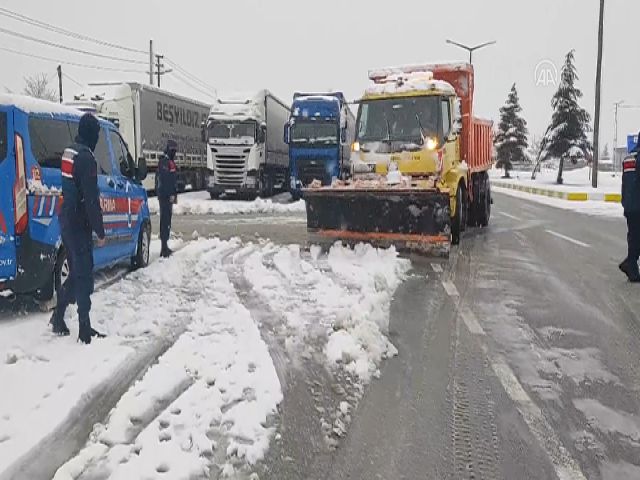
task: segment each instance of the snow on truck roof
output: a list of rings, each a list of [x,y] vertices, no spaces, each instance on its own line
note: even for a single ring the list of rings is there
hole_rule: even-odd
[[[420,72],[430,72],[444,70],[457,71],[473,71],[473,67],[471,64],[458,62],[437,62],[437,63],[409,65],[405,66],[385,67],[369,71],[369,79],[374,81],[384,79],[384,78],[394,74],[408,74]]]
[[[376,76],[374,84],[367,88],[365,95],[374,96],[388,94],[397,94],[426,91],[436,91],[443,92],[455,95],[455,89],[450,83],[440,80],[435,80],[432,71],[413,71],[409,73],[394,71],[390,71],[385,75]]]
[[[84,112],[72,107],[49,101],[21,95],[7,94],[0,94],[0,105],[13,106],[27,113],[49,115],[66,115],[81,116]]]

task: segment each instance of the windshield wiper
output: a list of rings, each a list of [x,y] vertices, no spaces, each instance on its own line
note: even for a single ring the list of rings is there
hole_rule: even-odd
[[[416,112],[415,117],[417,121],[421,136],[422,144],[424,145],[426,137],[424,128],[423,127],[419,116]]]
[[[386,140],[383,140],[383,142],[390,144],[392,143],[390,122],[386,116],[384,117],[387,128],[387,136]]]

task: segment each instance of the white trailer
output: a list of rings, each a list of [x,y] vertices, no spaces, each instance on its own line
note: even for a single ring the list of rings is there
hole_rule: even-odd
[[[201,137],[200,131],[209,114],[210,105],[190,99],[145,84],[133,83],[95,83],[90,85],[91,91],[75,97],[74,101],[66,103],[85,111],[91,111],[102,117],[111,121],[116,125],[135,159],[145,157],[148,167],[149,173],[144,185],[149,192],[155,190],[158,161],[163,152],[168,139],[174,139],[178,144],[178,152],[176,162],[178,169],[178,185],[181,190],[190,184],[194,190],[206,188],[207,172],[207,161],[206,146]]]
[[[266,197],[288,189],[288,147],[283,138],[284,126],[288,120],[290,107],[265,89],[255,93],[218,96],[213,105],[203,132],[203,137],[207,143],[207,163],[209,171],[208,190],[212,198],[216,198],[223,194],[229,195],[254,197],[258,195]]]

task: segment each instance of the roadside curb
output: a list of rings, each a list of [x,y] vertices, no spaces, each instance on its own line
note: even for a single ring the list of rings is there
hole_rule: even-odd
[[[623,196],[619,193],[612,193],[596,192],[592,193],[586,192],[574,192],[562,191],[522,185],[515,183],[496,180],[491,180],[492,185],[503,188],[505,188],[532,194],[571,201],[598,201],[612,203],[621,203]]]

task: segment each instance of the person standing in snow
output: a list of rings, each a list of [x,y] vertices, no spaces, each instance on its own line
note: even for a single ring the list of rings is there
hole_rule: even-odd
[[[167,244],[170,236],[172,216],[172,209],[177,200],[177,169],[175,161],[177,150],[177,143],[170,139],[167,143],[164,154],[160,159],[158,167],[158,183],[157,194],[159,202],[160,212],[160,237],[162,245],[161,250],[161,256],[166,259],[173,253]]]
[[[77,308],[79,320],[79,341],[85,344],[90,344],[93,337],[105,337],[91,327],[90,317],[91,301],[90,297],[94,290],[93,267],[93,233],[97,235],[97,245],[101,248],[105,243],[105,233],[97,180],[97,164],[93,153],[99,140],[100,125],[96,117],[88,113],[82,116],[78,128],[78,135],[75,143],[64,151],[61,163],[62,185],[62,195],[64,199],[59,217],[62,240],[67,255],[69,274],[67,281],[63,284],[57,297],[57,304],[50,321],[54,335],[68,336],[70,332],[64,320],[64,315],[69,304],[77,302]]]
[[[635,283],[640,283],[640,274],[638,265],[638,261],[640,257],[640,172],[637,167],[640,160],[640,136],[639,140],[628,156],[623,162],[622,193],[622,203],[624,210],[624,214],[627,221],[628,229],[627,241],[628,245],[628,253],[627,257],[619,266],[620,270],[627,275],[630,282]]]

